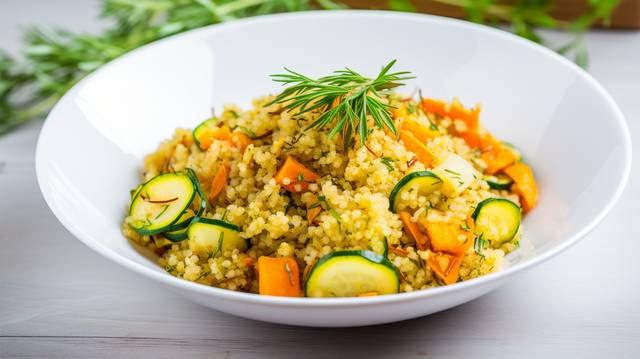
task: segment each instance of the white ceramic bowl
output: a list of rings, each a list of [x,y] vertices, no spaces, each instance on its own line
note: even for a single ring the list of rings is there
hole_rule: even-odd
[[[517,274],[556,255],[578,241],[598,224],[617,201],[627,180],[631,161],[631,143],[623,116],[607,92],[584,71],[549,50],[506,33],[466,22],[430,16],[382,12],[347,11],[301,13],[255,18],[197,30],[151,44],[110,63],[78,84],[59,102],[49,116],[40,135],[36,161],[38,181],[46,201],[60,221],[85,244],[120,265],[159,282],[193,300],[214,309],[258,320],[309,326],[352,326],[390,322],[421,316],[456,306],[489,292]],[[175,127],[192,127],[210,114],[211,108],[233,101],[247,107],[251,98],[279,91],[267,75],[281,71],[282,66],[317,75],[346,66],[371,74],[392,58],[398,58],[397,68],[411,70],[418,77],[403,90],[409,92],[419,86],[427,96],[450,99],[456,95],[468,104],[483,103],[482,122],[499,137],[514,143],[523,150],[526,161],[533,166],[541,190],[540,205],[524,219],[524,234],[534,246],[528,256],[521,251],[509,256],[510,265],[505,271],[449,286],[403,294],[365,298],[319,299],[271,297],[228,291],[174,278],[132,248],[119,230],[129,198],[129,190],[137,185],[143,157],[172,134]]]

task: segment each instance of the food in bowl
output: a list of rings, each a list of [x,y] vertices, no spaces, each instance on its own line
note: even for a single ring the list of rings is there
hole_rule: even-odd
[[[132,191],[130,208],[122,227],[126,238],[158,253],[158,262],[170,274],[190,281],[232,290],[279,296],[336,297],[370,296],[407,292],[456,283],[501,270],[505,254],[519,248],[521,216],[537,205],[537,189],[533,174],[515,146],[499,141],[479,124],[480,107],[466,108],[455,98],[451,103],[435,99],[403,96],[391,90],[410,77],[408,72],[392,72],[393,60],[372,80],[347,68],[316,80],[290,70],[273,78],[287,86],[280,95],[257,98],[247,112],[228,104],[219,115],[202,122],[193,130],[177,129],[174,135],[144,159],[143,183]]]

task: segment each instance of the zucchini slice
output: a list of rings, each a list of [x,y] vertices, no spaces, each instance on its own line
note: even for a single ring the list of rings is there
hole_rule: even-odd
[[[187,209],[181,216],[179,220],[163,233],[163,236],[173,242],[178,242],[183,240],[187,238],[187,232],[189,225],[194,217],[195,217],[195,213],[191,209]]]
[[[428,171],[419,171],[410,173],[401,179],[394,187],[390,194],[389,199],[390,205],[389,210],[395,213],[399,208],[402,201],[402,194],[412,190],[417,190],[419,195],[425,196],[435,191],[440,190],[443,181],[435,173]]]
[[[520,150],[516,148],[513,144],[506,142],[502,141],[504,142],[501,142],[505,147],[513,153],[515,157],[517,162],[521,162],[522,160],[522,154]]]
[[[197,211],[194,216],[200,217],[205,210],[207,205],[207,198],[205,195],[199,180],[195,172],[190,168],[185,168],[185,172],[192,181],[199,198],[199,204],[197,207]]]
[[[506,190],[510,189],[511,185],[513,184],[513,180],[509,177],[505,175],[497,174],[499,175],[491,176],[488,175],[483,178],[488,184],[491,189],[502,190]]]
[[[160,233],[168,229],[181,218],[183,212],[187,209],[194,199],[196,191],[195,185],[189,176],[183,173],[170,173],[159,175],[144,183],[133,199],[129,211],[129,215],[133,218],[132,227],[139,233],[143,235],[151,235]]]
[[[480,201],[472,215],[475,222],[475,234],[481,237],[486,241],[490,242],[493,248],[498,248],[504,243],[513,239],[517,233],[521,222],[521,211],[520,207],[510,200],[502,198],[491,198]]]
[[[305,296],[310,297],[354,297],[361,294],[374,292],[379,295],[398,293],[399,289],[399,279],[395,268],[391,262],[383,256],[370,251],[361,250],[343,251],[330,253],[319,259],[312,269],[305,284]]]
[[[194,253],[205,254],[210,257],[216,256],[220,252],[235,249],[242,251],[247,250],[247,241],[239,236],[239,228],[234,224],[220,220],[195,217],[192,221],[188,228],[187,233],[189,247]]]
[[[201,144],[201,140],[203,137],[210,129],[215,128],[219,120],[218,118],[214,117],[204,121],[194,128],[193,132],[193,136],[195,141],[199,148],[205,150]]]
[[[477,176],[477,172],[475,169],[470,163],[460,156],[454,153],[448,153],[444,159],[433,171],[443,181],[442,190],[443,194],[449,197],[456,197],[468,187],[469,187]]]

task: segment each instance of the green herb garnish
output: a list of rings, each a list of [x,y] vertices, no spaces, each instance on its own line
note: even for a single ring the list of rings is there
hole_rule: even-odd
[[[397,160],[385,156],[385,157],[380,158],[380,160],[387,168],[389,172],[391,172],[395,170],[394,162]]]
[[[475,252],[483,258],[484,258],[483,250],[485,245],[485,241],[483,237],[483,234],[481,234],[475,238],[474,244],[474,248]]]
[[[403,85],[401,81],[413,78],[408,71],[389,72],[397,60],[393,60],[383,67],[375,78],[368,78],[348,68],[336,71],[331,75],[315,79],[285,68],[286,73],[272,75],[273,80],[287,86],[270,104],[281,103],[288,111],[296,111],[294,116],[317,110],[322,111],[317,119],[306,127],[305,131],[315,128],[322,129],[330,125],[332,127],[328,134],[329,138],[333,138],[341,132],[345,150],[352,147],[357,137],[361,146],[366,142],[366,138],[370,134],[369,119],[378,129],[387,128],[394,134],[398,135],[390,113],[391,106],[382,99],[384,91]]]

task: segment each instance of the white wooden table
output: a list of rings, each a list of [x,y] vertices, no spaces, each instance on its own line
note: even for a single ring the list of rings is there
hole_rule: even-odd
[[[640,238],[637,225],[640,212],[640,170],[635,166],[624,196],[606,220],[590,235],[566,253],[519,277],[517,281],[468,304],[427,317],[394,324],[363,328],[329,329],[298,328],[251,321],[208,310],[104,259],[76,240],[58,223],[43,201],[35,179],[34,150],[41,123],[33,122],[0,139],[0,358],[27,357],[135,357],[148,356],[174,358],[179,355],[228,358],[367,357],[394,358],[432,357],[453,358],[640,358]],[[627,117],[634,141],[636,158],[640,144],[640,32],[594,32],[587,36],[591,57],[590,72],[610,91]],[[0,4],[0,46],[14,50],[19,47],[17,27],[34,22],[69,26],[90,30],[99,27],[92,20],[97,10],[96,1],[31,1],[3,0]],[[557,41],[565,35],[551,34]]]

